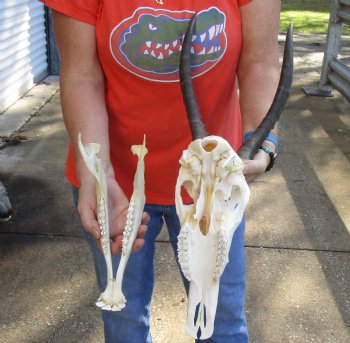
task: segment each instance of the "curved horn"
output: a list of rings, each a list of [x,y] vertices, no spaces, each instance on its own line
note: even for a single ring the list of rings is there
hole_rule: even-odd
[[[284,50],[284,54],[279,85],[272,104],[264,119],[262,121],[254,133],[241,147],[238,152],[238,155],[243,159],[252,159],[261,145],[280,117],[283,111],[290,92],[293,76],[293,28],[290,24],[286,37],[286,40]]]
[[[192,36],[194,32],[195,23],[196,19],[196,15],[194,15],[191,20],[188,27],[187,31],[184,37],[180,59],[179,71],[180,77],[180,81],[183,97],[184,102],[191,130],[193,140],[200,139],[208,136],[200,114],[198,105],[195,96],[191,76],[191,54]]]

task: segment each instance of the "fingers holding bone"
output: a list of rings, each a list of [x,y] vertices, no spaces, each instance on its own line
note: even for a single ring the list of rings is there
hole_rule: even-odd
[[[251,182],[255,180],[258,176],[264,173],[268,165],[269,165],[270,159],[269,155],[265,152],[263,150],[259,149],[255,156],[253,160],[243,160],[244,164],[243,173],[247,181],[247,182]]]
[[[96,203],[94,193],[95,193],[94,188],[94,184],[92,193],[86,186],[81,186],[79,193],[78,210],[82,224],[84,229],[92,235],[95,240],[99,241],[101,237],[101,233],[99,225],[96,214]]]
[[[143,212],[141,223],[137,231],[137,234],[132,246],[131,250],[132,252],[136,252],[140,250],[144,245],[145,241],[144,242],[144,237],[148,229],[147,225],[150,219],[150,218],[147,212]],[[122,230],[118,230],[118,234],[114,235],[116,236],[111,235],[110,243],[111,245],[111,254],[114,255],[120,254],[122,251],[123,242],[124,224]],[[125,214],[123,222],[125,223],[126,221],[126,216]]]

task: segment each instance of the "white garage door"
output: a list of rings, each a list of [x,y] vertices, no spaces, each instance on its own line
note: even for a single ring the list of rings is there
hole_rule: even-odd
[[[46,50],[45,13],[43,4],[36,0],[0,0],[0,113],[13,103],[36,83],[44,78],[47,74],[48,68]]]

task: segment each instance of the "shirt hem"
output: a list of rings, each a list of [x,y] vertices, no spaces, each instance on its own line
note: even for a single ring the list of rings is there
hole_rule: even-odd
[[[253,1],[254,0],[238,0],[238,6],[240,7],[245,5]]]

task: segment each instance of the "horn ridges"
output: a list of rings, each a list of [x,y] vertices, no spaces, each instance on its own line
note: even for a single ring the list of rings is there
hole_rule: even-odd
[[[179,73],[180,77],[180,81],[183,97],[184,102],[186,109],[187,114],[190,125],[192,137],[193,140],[200,139],[209,135],[206,131],[200,114],[198,105],[195,96],[192,82],[191,73],[191,56],[192,36],[194,32],[195,23],[196,19],[196,14],[191,19],[186,33],[184,37],[180,58]]]

